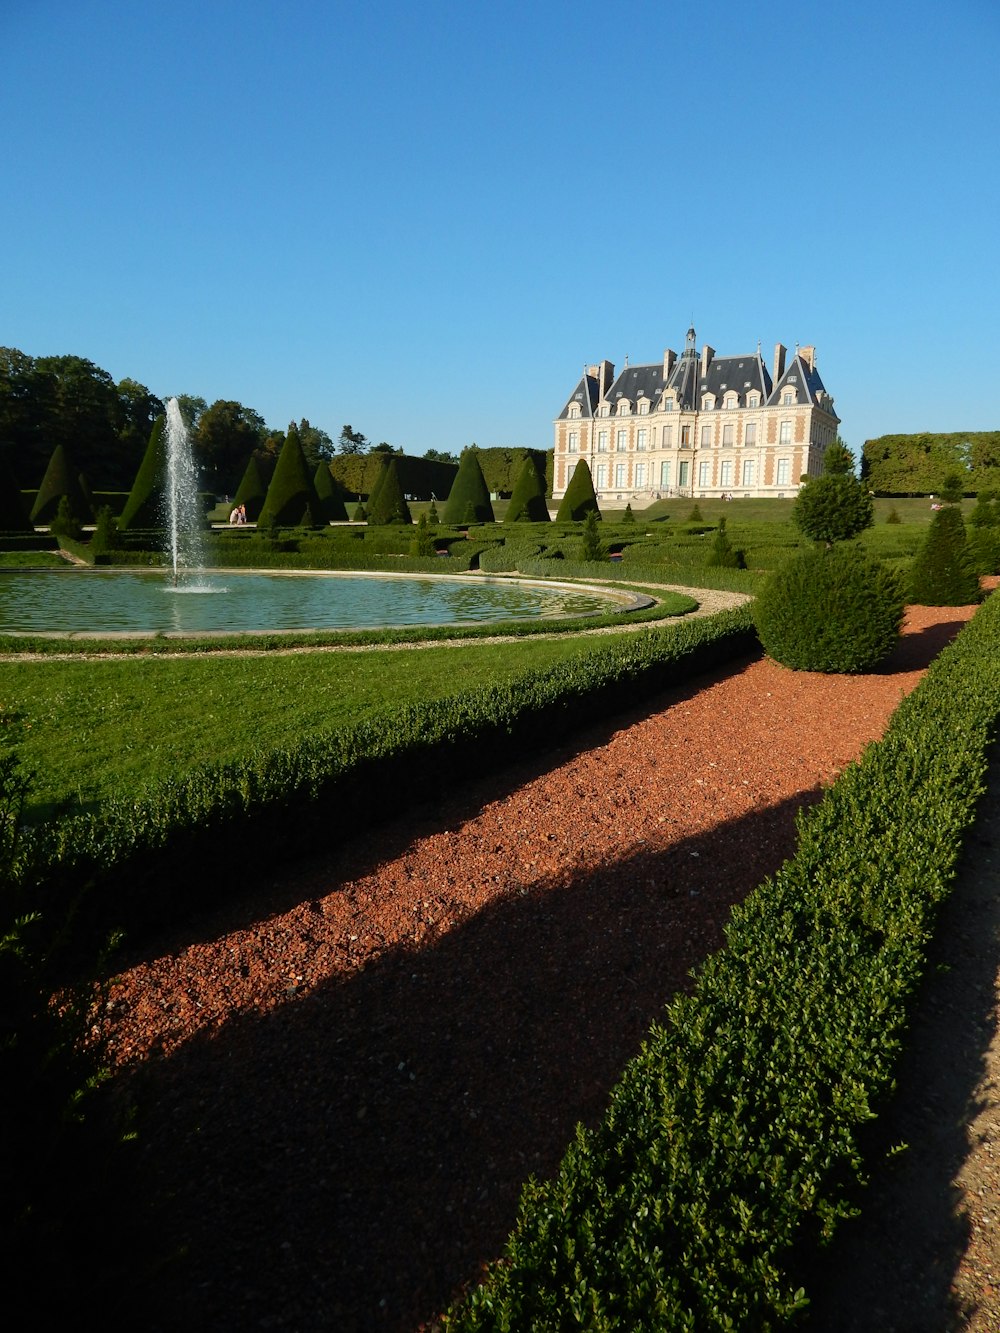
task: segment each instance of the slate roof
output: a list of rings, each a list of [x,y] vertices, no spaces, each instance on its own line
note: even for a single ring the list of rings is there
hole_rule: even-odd
[[[767,399],[766,406],[775,406],[780,404],[781,392],[786,385],[797,389],[797,401],[818,404],[820,395],[827,392],[817,369],[810,369],[808,364],[797,352]]]
[[[649,365],[626,366],[614,381],[607,395],[607,400],[614,409],[618,401],[625,397],[633,406],[644,396],[653,404],[657,402],[664,386],[662,363]]]
[[[571,394],[557,420],[568,419],[570,405],[575,402],[579,405],[581,418],[593,418],[599,398],[599,383],[596,377],[585,373]]]

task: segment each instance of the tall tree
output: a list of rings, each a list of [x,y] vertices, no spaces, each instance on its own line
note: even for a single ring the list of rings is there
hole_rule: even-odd
[[[252,409],[232,400],[217,400],[201,414],[193,441],[193,449],[207,486],[219,493],[232,494],[244,472],[249,458],[265,437],[267,427],[262,417]]]
[[[298,425],[298,430],[303,453],[308,465],[314,468],[323,460],[333,457],[335,449],[332,439],[326,432],[319,428],[312,426],[308,419],[302,418]]]
[[[369,445],[366,435],[354,430],[350,424],[345,424],[342,428],[338,441],[338,449],[341,454],[361,454],[367,452]]]

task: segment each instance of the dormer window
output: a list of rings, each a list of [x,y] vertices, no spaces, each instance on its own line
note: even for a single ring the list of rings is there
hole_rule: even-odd
[[[671,412],[675,410],[675,403],[673,397],[668,397],[663,400],[662,406],[664,411]]]
[[[729,391],[724,395],[723,406],[724,410],[734,410],[738,405],[738,397],[736,391]]]
[[[617,415],[624,416],[629,414],[631,409],[630,403],[627,399],[623,399],[618,403],[617,410]]]
[[[600,405],[599,414],[602,417],[608,417],[610,414],[610,405],[605,402]]]
[[[640,415],[644,415],[648,414],[649,408],[649,401],[643,397],[638,403],[638,411]]]
[[[578,403],[574,402],[569,405],[568,412],[568,417],[572,419],[578,419],[580,416],[580,407]]]
[[[791,389],[785,389],[782,394],[781,405],[786,406],[790,406],[795,404],[797,400],[797,396],[795,391]]]
[[[753,408],[760,407],[760,395],[756,392],[752,392],[747,395],[747,406]]]
[[[704,394],[702,401],[702,410],[713,410],[715,407],[715,397],[711,394]]]

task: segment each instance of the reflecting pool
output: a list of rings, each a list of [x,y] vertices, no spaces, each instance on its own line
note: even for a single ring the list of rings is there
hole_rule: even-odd
[[[0,571],[0,633],[43,634],[198,634],[446,625],[594,615],[637,603],[631,594],[539,582],[473,577],[229,571],[201,574],[175,587],[164,571],[77,570]]]

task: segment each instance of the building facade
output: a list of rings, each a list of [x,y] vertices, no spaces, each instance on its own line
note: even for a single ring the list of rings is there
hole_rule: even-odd
[[[554,423],[553,500],[562,497],[578,461],[587,460],[599,501],[648,504],[661,497],[790,497],[797,493],[802,475],[820,474],[825,447],[838,435],[839,419],[817,369],[815,347],[798,348],[789,360],[785,346],[777,343],[770,372],[758,352],[719,358],[707,344],[697,353],[695,329],[690,328],[682,357],[667,349],[662,364],[626,366],[616,378],[611,361],[588,367]]]

